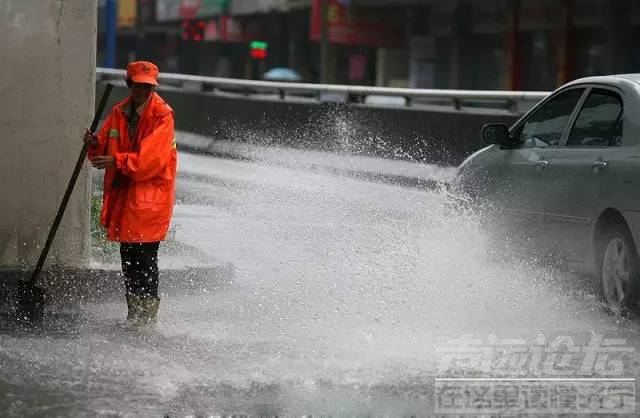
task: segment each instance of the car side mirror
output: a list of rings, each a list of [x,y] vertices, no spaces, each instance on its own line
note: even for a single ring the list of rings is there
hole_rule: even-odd
[[[509,131],[508,127],[505,124],[495,123],[493,124],[485,124],[481,129],[481,137],[484,143],[490,144],[507,145],[514,145],[514,140]]]

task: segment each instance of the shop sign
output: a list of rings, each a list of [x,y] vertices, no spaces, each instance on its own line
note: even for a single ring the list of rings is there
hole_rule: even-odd
[[[135,27],[136,23],[137,11],[137,0],[119,0],[117,4],[118,13],[117,18],[117,28],[131,28]]]
[[[200,0],[182,0],[180,7],[180,17],[184,19],[192,19],[198,16],[198,12],[200,7]]]
[[[220,39],[220,34],[218,28],[218,23],[214,20],[210,20],[205,24],[204,39],[206,41],[216,41]]]
[[[229,9],[230,14],[235,15],[241,15],[265,13],[272,11],[287,11],[289,4],[288,0],[234,0],[230,2]]]
[[[344,6],[340,0],[326,0],[328,3],[327,22],[328,26],[328,36],[329,42],[338,44],[368,46],[371,47],[401,47],[404,42],[404,34],[398,31],[393,30],[382,22],[377,22],[355,19],[348,13],[348,7]],[[310,32],[310,39],[313,41],[320,41],[322,34],[322,0],[312,0],[312,6]]]
[[[196,17],[206,17],[217,16],[226,13],[228,9],[229,4],[229,0],[199,0],[199,6],[196,12]]]
[[[239,21],[229,16],[221,16],[217,19],[213,19],[205,21],[201,21],[204,29],[202,40],[207,41],[234,42],[244,42],[245,38],[243,28]]]
[[[180,8],[180,13],[182,19],[187,19],[218,16],[226,12],[228,8],[229,0],[182,0]]]
[[[243,42],[245,39],[243,27],[240,21],[229,16],[221,16],[220,19],[221,36],[223,41],[230,42]]]

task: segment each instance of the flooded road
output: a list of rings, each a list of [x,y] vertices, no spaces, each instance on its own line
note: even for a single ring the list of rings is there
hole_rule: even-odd
[[[232,266],[230,277],[219,287],[163,293],[157,328],[139,332],[121,326],[126,310],[124,298],[82,305],[81,309],[59,313],[38,333],[7,331],[0,334],[0,410],[3,416],[203,416],[240,414],[270,416],[430,416],[448,411],[437,379],[460,378],[609,378],[632,384],[639,371],[640,327],[637,322],[614,317],[603,309],[598,298],[571,275],[494,250],[473,216],[456,215],[446,206],[443,192],[372,182],[301,165],[222,159],[182,153],[172,239],[192,250],[175,254],[161,249],[161,259],[179,258],[187,264],[193,259]]]

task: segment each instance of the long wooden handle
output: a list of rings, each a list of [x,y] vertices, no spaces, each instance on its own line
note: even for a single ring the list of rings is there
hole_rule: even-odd
[[[89,144],[84,143],[77,161],[72,175],[61,203],[37,263],[28,282],[33,285],[37,279],[42,269],[47,257],[49,250],[54,239],[58,228],[63,216],[76,182],[85,160],[88,152]],[[94,133],[99,123],[113,86],[111,83],[107,83],[90,128],[90,132]]]

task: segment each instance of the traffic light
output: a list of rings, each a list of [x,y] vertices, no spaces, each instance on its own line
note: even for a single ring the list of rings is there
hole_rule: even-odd
[[[259,60],[264,60],[267,58],[267,54],[268,44],[262,41],[252,41],[250,44],[250,54],[251,58]]]

